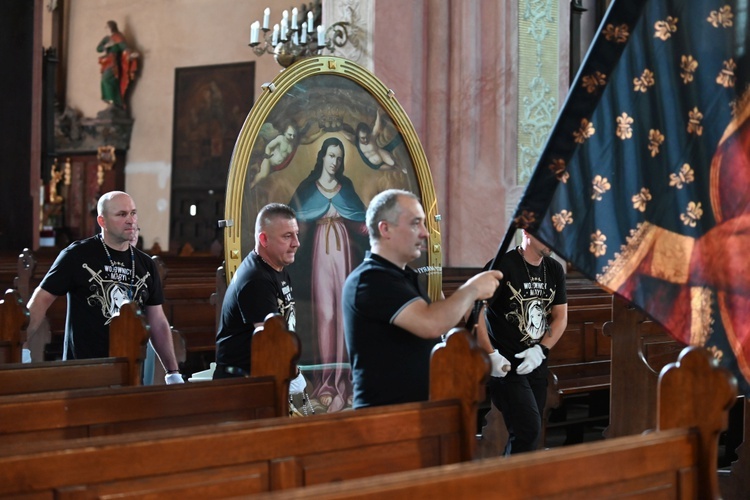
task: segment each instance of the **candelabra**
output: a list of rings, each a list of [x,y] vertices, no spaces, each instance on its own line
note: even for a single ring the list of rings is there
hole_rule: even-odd
[[[322,24],[314,25],[314,19],[312,11],[308,11],[302,22],[298,22],[298,8],[293,8],[290,17],[288,9],[283,11],[281,21],[270,28],[270,8],[265,8],[262,24],[258,21],[254,21],[251,25],[249,45],[256,55],[273,54],[278,64],[285,68],[300,59],[323,54],[324,49],[333,54],[337,48],[343,47],[349,40],[351,25],[347,22],[336,22],[327,28]],[[261,31],[263,40],[261,43]]]

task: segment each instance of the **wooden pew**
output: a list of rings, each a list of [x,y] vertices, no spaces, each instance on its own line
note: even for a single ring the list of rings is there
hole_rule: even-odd
[[[25,327],[28,321],[28,312],[17,290],[9,289],[0,304],[0,395],[14,393],[34,392],[82,387],[120,385],[132,385],[134,381],[119,374],[119,370],[109,371],[110,360],[64,361],[37,362],[21,365],[21,348],[26,337]],[[134,366],[133,374],[139,372],[142,365],[140,349],[130,345],[114,342],[110,349],[110,358],[125,358],[114,363],[128,366],[126,373],[130,372],[129,366]],[[172,330],[176,356],[179,363],[184,361],[184,342],[179,332]],[[74,367],[78,367],[77,372],[68,371],[70,377],[57,380],[47,375],[52,369],[65,365],[70,371]],[[155,384],[163,384],[164,370],[160,362],[155,359]],[[133,325],[122,322],[129,320],[114,318],[115,332],[120,328],[126,330]],[[93,364],[99,366],[103,371],[97,374],[87,375]],[[146,331],[138,327],[138,335],[127,338],[137,341]],[[15,383],[16,376],[25,380]],[[23,370],[14,376],[12,370]],[[2,366],[7,363],[15,363],[19,365]],[[96,375],[104,376],[99,380]]]
[[[726,371],[713,365],[705,349],[687,348],[681,354],[678,362],[663,371],[660,376],[657,430],[650,433],[520,455],[509,458],[498,458],[331,484],[297,489],[257,498],[367,499],[495,497],[506,499],[549,498],[655,498],[710,499],[720,498],[715,467],[719,432],[727,425],[727,412],[736,397],[736,382]]]
[[[656,398],[658,373],[661,368],[675,359],[684,345],[676,341],[656,323],[621,300],[615,299],[612,322],[605,326],[605,333],[612,338],[612,384],[610,406],[610,423],[605,433],[608,438],[638,434],[654,426],[657,418]],[[737,459],[720,475],[721,491],[727,499],[744,499],[750,486],[750,412],[745,398],[739,398],[736,403],[739,407],[740,417],[725,436],[729,456],[736,449]]]
[[[100,436],[171,428],[181,426],[280,417],[288,414],[288,384],[295,375],[300,346],[297,336],[286,329],[284,319],[277,315],[267,319],[263,327],[255,332],[252,346],[254,359],[259,366],[254,370],[256,377],[186,384],[179,386],[123,387],[118,388],[86,389],[0,397],[0,448],[13,443]],[[59,371],[49,374],[58,378]]]
[[[25,341],[25,336],[23,332],[28,323],[29,315],[23,304],[20,296],[16,290],[8,289],[0,302],[0,364],[11,363],[20,363],[22,355],[22,346]]]
[[[605,326],[605,332],[612,340],[612,362],[610,413],[610,424],[606,431],[607,437],[617,437],[638,434],[655,426],[657,413],[656,404],[657,382],[659,373],[662,367],[674,361],[685,346],[673,339],[656,323],[618,298],[614,301],[612,322]]]
[[[215,308],[210,298],[215,291],[216,268],[222,261],[216,257],[179,257],[164,254],[153,257],[163,283],[164,299],[163,309],[171,326],[178,332],[176,342],[179,351],[184,345],[185,357],[196,352],[206,357],[207,362],[185,367],[191,372],[207,368],[208,362],[213,360],[215,345]],[[64,297],[54,302],[48,311],[46,320],[32,348],[35,361],[60,359],[62,354],[67,302]],[[18,291],[25,305],[58,254],[48,250],[33,252],[25,248],[17,259],[14,286]],[[155,380],[159,381],[158,372]]]
[[[737,459],[731,463],[729,467],[724,470],[719,470],[719,479],[721,492],[726,500],[738,500],[746,498],[750,488],[750,454],[750,403],[746,397],[739,398],[737,405],[740,405],[742,410],[740,422],[737,424],[740,429],[740,444],[736,449]]]
[[[5,290],[13,287],[13,285],[16,274],[18,255],[16,252],[4,251],[0,251],[0,290]]]
[[[110,322],[110,358],[83,360],[0,364],[0,395],[22,394],[70,389],[134,385],[140,385],[142,364],[145,357],[145,345],[148,339],[148,332],[136,304],[126,302],[120,310],[120,315]],[[4,306],[11,303],[14,307],[10,315],[18,317],[27,309],[16,299],[16,291],[11,291],[12,300],[5,299]],[[0,312],[3,318],[6,312],[4,307]]]
[[[121,494],[186,497],[232,496],[301,486],[469,460],[473,456],[475,444],[475,414],[490,368],[488,357],[478,348],[467,331],[453,330],[445,345],[433,351],[431,364],[430,401],[365,409],[305,418],[269,419],[215,426],[73,440],[66,442],[19,443],[0,450],[0,496],[87,498]]]
[[[221,258],[204,256],[194,257],[182,257],[162,255],[153,257],[162,278],[164,290],[164,311],[170,324],[179,331],[183,338],[188,371],[204,370],[215,358],[215,343],[217,327],[216,319],[217,311],[221,306],[221,302],[217,304],[214,299],[217,289],[217,269],[221,264]]]
[[[44,321],[29,344],[33,361],[55,360],[62,358],[62,349],[67,311],[67,298],[61,298],[54,301],[48,310]],[[14,282],[14,287],[18,292],[24,305],[28,303],[33,293],[55,260],[58,251],[50,247],[33,252],[25,247],[17,259],[17,273]]]

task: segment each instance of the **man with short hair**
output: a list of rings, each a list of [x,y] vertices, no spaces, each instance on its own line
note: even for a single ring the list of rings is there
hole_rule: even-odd
[[[476,301],[492,297],[503,275],[498,271],[488,271],[474,276],[447,299],[433,303],[420,283],[417,273],[406,265],[420,256],[428,236],[423,208],[415,195],[407,191],[391,189],[383,192],[373,198],[367,210],[366,217],[371,249],[364,261],[346,279],[343,294],[343,306],[345,337],[352,368],[354,392],[354,408],[427,400],[429,395],[429,364],[431,351],[445,333],[457,324]]]
[[[251,342],[254,329],[262,324],[269,313],[280,313],[286,320],[288,329],[294,331],[296,326],[295,304],[289,275],[285,267],[294,262],[299,243],[299,231],[295,211],[288,206],[280,203],[273,203],[263,207],[256,218],[255,233],[255,247],[243,260],[229,284],[223,301],[216,343],[216,366],[213,379],[249,376],[251,363]]]
[[[550,350],[562,336],[567,325],[567,305],[565,272],[561,264],[551,257],[551,249],[526,231],[521,229],[522,244],[501,257],[499,267],[504,277],[495,297],[488,305],[477,323],[477,338],[479,345],[489,353],[492,364],[492,369],[489,390],[492,402],[501,411],[509,433],[504,454],[509,455],[538,449],[542,435],[543,413],[546,404],[548,367],[546,359]]]
[[[30,339],[36,334],[50,306],[59,296],[67,295],[68,303],[63,356],[63,360],[109,357],[109,323],[119,312],[123,303],[127,300],[137,303],[144,312],[150,329],[151,342],[165,369],[167,383],[183,383],[174,351],[170,326],[162,308],[163,290],[155,264],[148,255],[134,247],[131,243],[138,230],[136,205],[126,192],[112,191],[100,196],[97,206],[97,221],[101,229],[100,234],[71,244],[61,252],[44,278],[33,294],[27,306],[30,314],[28,333]]]

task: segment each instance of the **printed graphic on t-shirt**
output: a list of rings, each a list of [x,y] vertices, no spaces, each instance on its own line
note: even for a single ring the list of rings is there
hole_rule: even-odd
[[[527,345],[532,345],[538,342],[549,329],[547,318],[555,295],[553,290],[548,298],[544,295],[548,292],[545,282],[540,281],[525,282],[520,289],[515,289],[512,284],[508,283],[511,293],[511,302],[516,305],[506,316],[507,321],[518,324],[520,330],[523,334],[521,341]]]
[[[123,303],[130,298],[134,301],[143,300],[140,292],[146,285],[146,279],[151,275],[147,272],[143,277],[137,278],[132,283],[132,299],[131,294],[130,278],[132,270],[117,262],[113,266],[105,265],[103,271],[95,271],[86,264],[81,266],[90,273],[91,277],[89,281],[92,283],[90,287],[91,293],[87,299],[88,304],[94,307],[100,307],[102,315],[106,318],[105,324],[109,324],[114,317],[118,316]],[[108,280],[103,277],[104,273],[108,274]]]
[[[285,319],[287,323],[287,328],[291,331],[296,331],[296,320],[295,303],[292,294],[292,288],[286,281],[282,281],[282,290],[283,298],[277,298],[278,304],[278,309],[280,313]]]

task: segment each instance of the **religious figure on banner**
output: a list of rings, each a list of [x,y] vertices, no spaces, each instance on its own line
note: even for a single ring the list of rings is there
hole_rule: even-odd
[[[735,102],[733,116],[718,144],[710,165],[710,186],[711,208],[717,224],[699,237],[686,236],[645,222],[630,241],[633,252],[639,256],[632,265],[623,267],[614,266],[605,276],[602,283],[626,297],[631,297],[643,286],[654,291],[653,311],[667,311],[668,315],[654,315],[674,336],[686,344],[704,346],[736,367],[746,380],[739,382],[745,393],[750,379],[750,284],[750,271],[744,251],[750,243],[750,193],[746,188],[750,180],[750,85]]]

